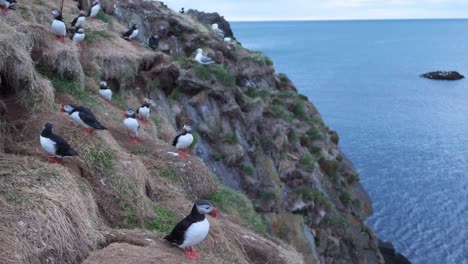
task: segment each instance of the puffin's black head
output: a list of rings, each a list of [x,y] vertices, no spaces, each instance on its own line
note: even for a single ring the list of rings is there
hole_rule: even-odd
[[[206,214],[210,215],[215,218],[217,217],[217,212],[213,205],[209,202],[205,200],[199,200],[197,201],[196,201],[195,205],[194,205],[199,213],[203,215],[207,215]]]
[[[136,116],[136,115],[133,109],[132,110],[131,108],[127,110],[125,114],[125,117],[130,118],[135,118]]]
[[[80,18],[81,16],[85,16],[88,14],[83,10],[81,10],[79,14]]]
[[[138,29],[138,25],[136,24],[135,23],[132,27],[133,31],[134,30]]]
[[[79,26],[75,28],[75,33],[83,34],[84,32],[83,28]]]
[[[65,105],[61,105],[61,112],[65,112],[69,113],[69,114],[73,112],[73,110],[77,107],[74,105],[69,104]]]
[[[182,129],[183,132],[187,132],[188,133],[192,131],[192,128],[188,125],[184,124],[183,128]]]
[[[51,131],[53,130],[53,125],[52,124],[47,122],[43,127],[44,130]]]
[[[147,102],[146,102],[140,107],[145,107],[150,108],[150,104]]]
[[[102,81],[100,83],[100,88],[103,89],[107,89],[107,85],[108,87],[107,82],[103,81]]]
[[[17,1],[15,0],[7,0],[10,4],[17,3]]]
[[[94,0],[93,3],[94,4],[98,4],[99,2],[99,0]]]

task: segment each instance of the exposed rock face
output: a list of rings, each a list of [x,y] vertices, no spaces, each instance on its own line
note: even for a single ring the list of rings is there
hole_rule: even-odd
[[[215,23],[217,23],[220,29],[224,31],[225,35],[225,37],[234,37],[234,35],[230,26],[229,22],[225,20],[225,18],[217,13],[209,13],[201,12],[197,10],[190,9],[187,13],[189,15],[193,16],[199,20],[201,22],[205,24],[209,24],[210,26]]]
[[[386,242],[379,240],[379,249],[384,257],[385,261],[386,264],[410,264],[412,263],[408,260],[402,255],[396,252],[394,247],[391,242]]]
[[[434,71],[436,72],[431,72],[423,74],[420,76],[428,79],[439,80],[451,80],[451,81],[455,80],[459,80],[464,78],[464,76],[459,73],[455,71]]]

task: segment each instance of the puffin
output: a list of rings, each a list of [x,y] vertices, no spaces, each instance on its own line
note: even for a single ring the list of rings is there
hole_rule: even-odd
[[[150,105],[149,101],[145,99],[145,100],[144,104],[140,107],[138,108],[136,113],[139,119],[143,121],[143,122],[147,122],[149,119],[150,111],[151,113]]]
[[[178,151],[178,155],[180,158],[185,157],[191,157],[188,153],[188,149],[191,145],[192,144],[194,139],[192,134],[191,133],[191,127],[188,125],[184,125],[182,129],[182,133],[176,136],[173,142],[173,146],[175,146],[176,147]]]
[[[86,20],[86,12],[84,11],[80,11],[79,15],[72,21],[71,26],[72,27],[78,27],[83,26],[83,24]]]
[[[156,50],[158,48],[159,44],[159,37],[158,35],[155,35],[151,36],[148,42],[149,47],[154,50]]]
[[[215,24],[212,24],[212,30],[219,36],[223,38],[225,37],[225,35],[224,31],[220,29],[218,24],[217,23],[213,23]]]
[[[179,12],[180,14],[184,14],[185,12],[185,10],[183,6]]]
[[[50,123],[45,123],[42,131],[40,135],[40,143],[44,150],[50,154],[54,155],[54,157],[49,158],[49,162],[53,163],[57,163],[61,164],[63,158],[67,157],[78,156],[78,153],[72,149],[66,141],[60,136],[53,133],[53,125]]]
[[[62,41],[61,41],[64,45],[65,43],[65,38],[67,30],[66,24],[64,23],[62,19],[62,15],[60,11],[56,10],[55,10],[51,13],[54,17],[54,19],[51,25],[54,32],[56,36],[56,41],[59,41],[61,37]]]
[[[136,24],[134,24],[131,29],[130,29],[126,32],[122,34],[122,37],[126,40],[130,41],[136,37],[137,37],[139,31],[138,29],[138,25]]]
[[[93,3],[93,4],[90,8],[87,15],[88,17],[95,18],[96,16],[99,12],[101,8],[101,6],[99,0],[94,0]]]
[[[186,256],[192,260],[196,260],[196,258],[202,255],[191,248],[206,238],[205,237],[209,234],[210,225],[205,215],[209,215],[215,218],[217,217],[217,212],[214,206],[209,202],[205,200],[197,200],[195,203],[190,214],[177,224],[170,234],[164,237],[164,239],[178,246],[183,249]],[[185,251],[188,247],[189,251]]]
[[[140,125],[136,118],[136,115],[133,109],[128,109],[125,114],[124,125],[127,131],[127,140],[131,141],[133,139],[133,143],[138,143],[137,136],[138,138],[138,133],[140,126]]]
[[[206,56],[203,55],[203,51],[200,47],[198,50],[197,48],[197,53],[195,59],[198,62],[205,65],[214,63],[214,61],[210,58]]]
[[[15,10],[13,6],[14,3],[18,3],[17,2],[16,0],[0,0],[0,9],[2,9],[3,14],[5,14],[7,13],[9,9],[14,10]]]
[[[74,31],[75,31],[71,37],[69,38],[76,44],[80,44],[80,42],[84,40],[85,36],[84,29],[79,26],[77,26]]]
[[[107,128],[100,123],[90,109],[82,106],[78,106],[71,104],[61,105],[61,112],[67,112],[74,121],[83,127],[86,133],[91,134],[95,130],[106,130]]]
[[[108,101],[111,101],[112,97],[112,90],[108,87],[107,82],[103,81],[101,81],[100,84],[100,88],[99,93],[102,97]]]

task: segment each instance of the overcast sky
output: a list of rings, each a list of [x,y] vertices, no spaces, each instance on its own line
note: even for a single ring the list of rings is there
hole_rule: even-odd
[[[429,18],[464,18],[468,17],[468,0],[281,0],[171,0],[166,0],[165,2],[172,9],[179,10],[181,7],[198,9],[202,11],[217,12],[224,16],[231,21],[278,20],[324,20],[347,19],[406,19]]]

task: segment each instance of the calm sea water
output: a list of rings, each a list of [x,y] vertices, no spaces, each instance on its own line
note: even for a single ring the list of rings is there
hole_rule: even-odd
[[[273,59],[278,71],[288,74],[301,92],[306,95],[319,109],[328,125],[339,132],[341,138],[340,145],[358,169],[363,184],[372,198],[375,212],[368,222],[381,239],[392,241],[396,247],[414,263],[428,264],[468,264],[468,80],[453,82],[424,80],[417,75],[434,70],[457,70],[468,75],[468,20],[423,20],[419,21],[346,21],[324,22],[266,22],[232,23],[237,38],[248,48],[262,51]]]

